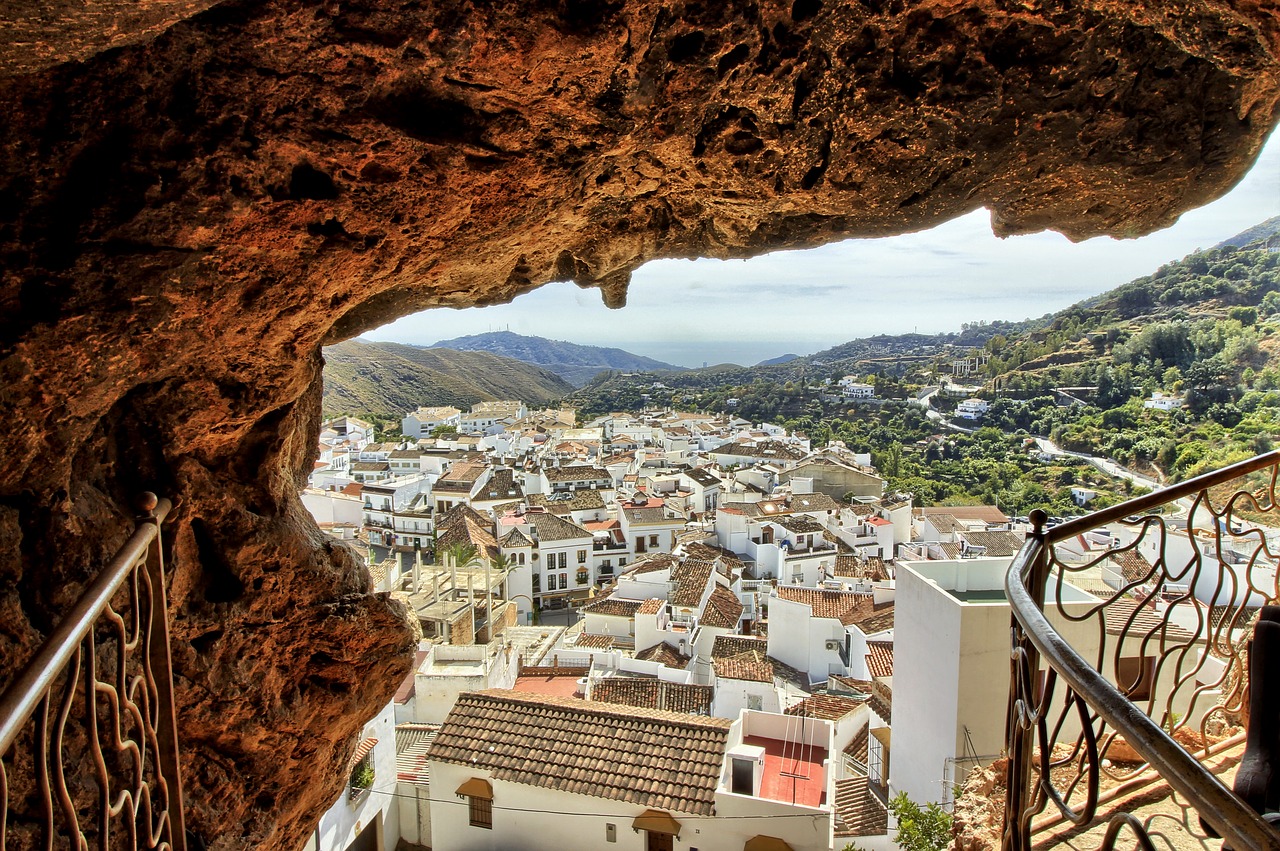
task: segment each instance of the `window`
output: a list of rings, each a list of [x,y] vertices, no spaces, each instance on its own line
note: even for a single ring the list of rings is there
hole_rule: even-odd
[[[659,547],[659,536],[655,534],[649,536],[649,547]]]
[[[469,799],[469,822],[471,826],[492,829],[492,800],[473,795]]]
[[[1128,696],[1131,701],[1150,700],[1154,673],[1155,657],[1135,657],[1120,657],[1117,666],[1117,686]]]
[[[525,553],[521,552],[517,555],[518,564],[523,565],[525,564]]]
[[[584,564],[587,559],[587,552],[584,548],[577,551],[577,564]]]
[[[576,580],[579,585],[586,584],[589,578],[589,572],[584,568],[577,572]]]
[[[638,536],[636,539],[635,550],[638,554],[646,552],[645,544],[645,540],[643,536]]]
[[[558,554],[558,567],[562,569],[567,568],[568,564],[568,553],[563,551]]]
[[[761,695],[757,694],[747,694],[747,707],[749,710],[762,711],[763,700]]]
[[[535,573],[532,577],[532,588],[533,592],[538,593],[541,591],[541,576]]]
[[[366,793],[372,787],[375,777],[373,763],[372,743],[377,740],[364,740],[357,749],[366,751],[362,757],[353,765],[348,782],[350,798],[355,799]]]

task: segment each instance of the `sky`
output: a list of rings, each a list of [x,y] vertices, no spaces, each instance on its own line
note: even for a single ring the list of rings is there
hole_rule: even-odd
[[[1280,133],[1274,133],[1253,168],[1231,192],[1212,203],[1184,214],[1174,226],[1139,239],[1122,240],[1100,237],[1076,244],[1052,232],[999,239],[991,233],[989,214],[982,209],[923,232],[887,238],[848,240],[809,250],[780,251],[747,260],[657,260],[634,272],[625,309],[605,309],[597,289],[582,289],[571,283],[550,283],[505,305],[458,310],[439,309],[405,317],[364,335],[367,339],[429,345],[443,339],[500,330],[589,345],[612,346],[685,367],[728,362],[751,364],[782,354],[809,354],[855,338],[884,334],[951,332],[966,322],[1024,319],[1054,312],[1156,270],[1161,264],[1222,241],[1280,212]]]

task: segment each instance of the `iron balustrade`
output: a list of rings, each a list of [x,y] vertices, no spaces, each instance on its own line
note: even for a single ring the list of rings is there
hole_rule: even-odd
[[[133,848],[186,850],[186,843],[160,526],[172,507],[169,501],[144,493],[136,529],[105,569],[95,578],[0,697],[0,848]]]
[[[1032,512],[1033,531],[1006,573],[1005,589],[1012,612],[1011,683],[1005,742],[1009,759],[1002,848],[1006,851],[1031,851],[1037,827],[1055,820],[1082,826],[1097,824],[1101,787],[1155,773],[1234,849],[1280,849],[1280,834],[1205,767],[1211,731],[1240,714],[1245,688],[1245,643],[1255,608],[1276,598],[1280,511],[1276,503],[1280,452],[1272,452],[1050,528],[1044,511]],[[1144,849],[1154,849],[1146,821],[1127,811],[1107,819],[1101,847],[1111,849],[1127,830]],[[1143,761],[1135,768],[1118,768],[1125,744]],[[1155,513],[1173,504],[1174,514]],[[1035,821],[1052,804],[1056,811]]]

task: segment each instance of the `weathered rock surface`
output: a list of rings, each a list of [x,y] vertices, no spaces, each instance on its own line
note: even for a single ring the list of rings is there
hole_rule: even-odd
[[[1142,234],[1228,189],[1248,167],[1277,118],[1279,31],[1276,6],[1247,0],[1040,2],[668,2],[573,0],[486,4],[384,0],[88,3],[22,4],[0,32],[0,415],[0,679],[35,645],[80,584],[124,537],[126,500],[144,487],[176,498],[172,596],[193,828],[217,847],[292,847],[337,792],[352,736],[394,689],[411,644],[398,604],[367,594],[362,570],[315,531],[294,495],[315,446],[321,347],[422,307],[495,303],[555,279],[600,287],[608,304],[623,303],[629,270],[654,256],[726,256],[918,229],[987,205],[1001,234],[1053,227],[1073,237]]]

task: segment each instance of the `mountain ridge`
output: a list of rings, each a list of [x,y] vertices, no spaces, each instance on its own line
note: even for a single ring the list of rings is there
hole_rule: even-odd
[[[518,360],[544,368],[560,376],[576,387],[584,386],[600,372],[610,370],[647,371],[681,370],[685,368],[629,352],[620,348],[592,346],[505,331],[495,331],[438,341],[427,348],[444,348],[459,351],[484,351]]]
[[[465,409],[479,401],[516,398],[531,406],[548,404],[572,393],[575,388],[553,372],[517,360],[485,352],[430,348],[358,338],[326,347],[322,408],[326,417],[348,412],[399,419],[404,413],[423,405],[450,405]]]

